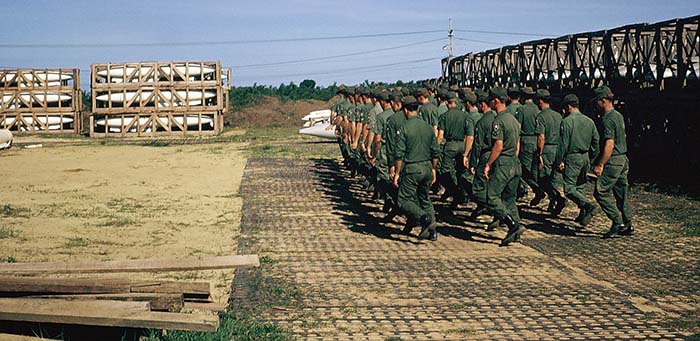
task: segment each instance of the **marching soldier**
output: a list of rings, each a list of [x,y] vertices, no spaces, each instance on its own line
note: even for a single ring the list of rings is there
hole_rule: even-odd
[[[613,222],[610,230],[604,234],[603,238],[610,238],[616,235],[632,235],[634,231],[632,224],[632,214],[628,199],[628,184],[629,161],[626,155],[627,150],[625,125],[623,116],[615,110],[613,104],[614,95],[608,86],[601,86],[594,90],[595,95],[594,99],[598,108],[604,111],[600,133],[602,147],[594,172],[598,177],[595,188],[594,196],[606,215]]]
[[[535,195],[530,202],[530,206],[537,206],[546,195],[539,186],[537,181],[538,165],[534,161],[534,157],[537,150],[536,118],[540,110],[537,105],[533,102],[534,90],[530,87],[524,87],[520,93],[524,99],[524,103],[520,109],[515,113],[516,119],[521,123],[521,140],[519,158],[521,162],[522,172],[522,179],[521,184],[524,183],[532,189]],[[526,192],[526,189],[520,192]]]
[[[432,126],[435,134],[437,136],[438,131],[437,127],[438,123],[437,116],[437,107],[429,101],[429,93],[425,88],[420,88],[415,91],[416,98],[420,104],[418,111],[420,119],[421,118],[427,123]]]
[[[477,97],[475,93],[468,91],[462,97],[466,111],[467,111],[466,115],[470,128],[467,132],[464,142],[464,151],[462,157],[462,162],[465,170],[461,179],[462,186],[468,199],[475,201],[473,189],[474,175],[470,170],[469,160],[474,148],[475,134],[477,122],[481,119],[482,115],[477,108]]]
[[[383,111],[377,115],[376,121],[374,147],[375,152],[374,155],[375,160],[374,163],[377,170],[378,189],[380,197],[384,200],[383,212],[388,212],[392,206],[391,191],[391,179],[389,176],[389,165],[387,161],[387,144],[386,140],[387,132],[387,120],[394,112],[391,107],[390,94],[386,91],[381,91],[378,95]]]
[[[394,186],[399,189],[398,198],[399,206],[406,214],[408,219],[419,222],[422,228],[418,238],[423,239],[428,238],[433,241],[437,240],[437,236],[434,209],[429,194],[430,185],[436,181],[436,174],[437,158],[439,152],[435,134],[431,126],[419,118],[417,113],[419,102],[412,96],[406,96],[402,102],[403,110],[406,117],[406,121],[397,134]]]
[[[387,162],[389,166],[389,174],[393,182],[396,171],[395,170],[396,150],[398,135],[399,131],[406,121],[406,118],[402,111],[402,97],[401,92],[396,92],[391,95],[391,107],[394,112],[392,115],[387,118],[387,122],[385,130],[387,146]],[[395,205],[390,210],[384,219],[387,223],[393,221],[394,217],[398,215],[398,190],[395,187],[391,192],[392,201]],[[410,231],[417,222],[409,220],[406,221],[405,231]]]
[[[538,162],[538,183],[541,189],[546,193],[550,200],[552,209],[552,213],[555,217],[562,211],[566,204],[566,200],[561,194],[556,187],[556,176],[554,168],[554,159],[555,159],[559,142],[559,133],[562,119],[560,114],[550,108],[551,98],[549,91],[545,89],[541,89],[536,92],[535,98],[541,110],[536,119],[537,148],[536,155]]]
[[[521,169],[518,157],[520,126],[514,116],[506,110],[507,92],[503,87],[495,87],[490,91],[489,99],[491,108],[497,111],[497,115],[493,123],[491,138],[491,152],[483,169],[484,175],[488,182],[487,195],[487,204],[490,211],[502,222],[508,226],[508,233],[501,242],[501,246],[506,246],[520,237],[524,229],[519,223],[520,218],[516,204],[517,190],[521,174]]]
[[[469,163],[471,171],[474,175],[474,180],[472,186],[472,190],[477,203],[477,208],[471,213],[471,218],[475,219],[487,212],[487,196],[488,182],[484,174],[484,168],[490,156],[492,143],[492,129],[496,114],[490,107],[488,103],[488,93],[481,90],[476,90],[477,102],[477,106],[482,116],[477,122],[475,129],[474,143],[469,158]],[[499,222],[495,221],[497,227]]]
[[[463,175],[465,169],[462,160],[467,132],[473,137],[473,126],[468,126],[469,122],[465,112],[456,109],[458,100],[454,93],[451,92],[447,94],[449,110],[442,116],[438,125],[438,144],[444,143],[440,165],[438,181],[445,187],[446,195],[452,197],[451,209],[456,209],[460,203],[464,202],[464,192],[460,185],[460,180]]]
[[[564,191],[566,196],[579,207],[580,212],[575,221],[585,227],[589,224],[596,208],[594,204],[588,201],[585,194],[585,186],[587,182],[587,173],[590,167],[590,160],[597,158],[599,143],[599,136],[594,123],[592,119],[580,113],[579,109],[579,98],[572,93],[564,97],[565,112],[569,114],[562,121],[558,149],[554,163],[563,174]]]

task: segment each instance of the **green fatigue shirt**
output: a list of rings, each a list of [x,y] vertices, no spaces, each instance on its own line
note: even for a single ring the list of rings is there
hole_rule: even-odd
[[[515,114],[516,119],[520,122],[521,126],[521,136],[535,136],[536,128],[537,124],[536,122],[536,118],[539,112],[539,108],[534,103],[530,102],[526,102]]]
[[[352,103],[351,102],[347,108],[347,116],[349,121],[352,122],[357,122],[358,120],[358,107],[356,104]]]
[[[492,144],[492,127],[496,116],[495,112],[491,110],[484,114],[482,116],[477,123],[475,129],[474,141],[472,149],[474,152],[471,153],[470,160],[470,164],[474,167],[481,163],[485,164],[490,155]]]
[[[340,109],[342,105],[343,102],[346,101],[344,98],[338,98],[338,99],[334,101],[330,108],[332,112],[334,112],[338,115],[340,115]]]
[[[600,136],[602,137],[600,142],[604,145],[605,141],[609,139],[614,139],[614,147],[611,156],[623,155],[627,153],[626,137],[626,133],[624,119],[620,113],[614,109],[612,109],[604,114],[602,120],[602,124]]]
[[[493,143],[497,140],[503,141],[503,148],[499,157],[503,156],[508,157],[517,157],[517,145],[520,139],[520,129],[519,124],[511,112],[505,110],[497,115],[493,122],[491,147],[493,147]]]
[[[369,124],[370,114],[370,113],[374,107],[374,104],[370,102],[370,103],[363,104],[359,106],[360,118],[358,121],[363,123],[365,124]]]
[[[545,138],[545,145],[550,145],[557,146],[559,142],[559,133],[562,119],[561,114],[549,108],[548,108],[541,111],[538,115],[536,119],[536,126],[535,133],[538,135],[544,134]]]
[[[377,115],[376,119],[376,123],[374,131],[375,134],[381,134],[381,140],[383,147],[386,142],[386,133],[387,121],[390,116],[394,114],[394,111],[389,107]]]
[[[438,106],[438,102],[436,98],[432,96],[429,96],[429,103],[434,104],[432,105]]]
[[[342,99],[344,100],[340,102],[338,106],[338,110],[337,112],[340,116],[349,118],[350,111],[353,105],[351,104],[349,100],[345,99]]]
[[[447,111],[441,118],[438,124],[438,129],[444,131],[444,137],[445,141],[463,141],[465,136],[469,133],[472,135],[474,134],[474,128],[468,119],[467,114],[460,110],[454,108]]]
[[[376,128],[376,116],[383,111],[380,104],[376,103],[377,104],[370,103],[371,107],[370,112],[369,110],[367,121],[368,129],[370,129],[370,131],[374,132]]]
[[[448,108],[446,104],[445,103],[441,103],[438,107],[437,112],[438,120],[442,115],[448,111]]]
[[[402,160],[407,164],[437,159],[439,154],[439,150],[436,138],[432,126],[423,121],[419,117],[415,116],[406,120],[404,125],[401,128],[397,136],[396,157],[397,160]]]
[[[387,122],[385,130],[386,134],[387,150],[387,159],[389,166],[393,166],[394,162],[396,159],[396,147],[399,131],[406,121],[405,113],[401,110],[391,115],[387,120]]]
[[[437,106],[429,102],[428,103],[421,105],[418,111],[418,116],[430,125],[433,126],[438,126],[437,110]]]
[[[478,110],[474,109],[474,110],[469,112],[466,114],[467,118],[469,121],[472,128],[471,134],[470,135],[467,131],[467,136],[474,136],[476,128],[476,125],[479,120],[482,116],[482,115]]]
[[[560,131],[560,139],[554,165],[559,165],[565,159],[566,155],[573,154],[587,154],[591,160],[597,158],[599,143],[599,135],[593,120],[577,111],[570,114],[562,120]]]
[[[519,103],[511,102],[513,103],[509,104],[506,108],[506,111],[512,114],[517,120],[516,114],[517,112],[523,105]]]

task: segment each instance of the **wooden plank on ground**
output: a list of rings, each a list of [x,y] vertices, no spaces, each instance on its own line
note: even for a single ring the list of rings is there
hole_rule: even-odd
[[[0,320],[83,325],[176,330],[184,330],[213,332],[217,330],[219,323],[218,317],[209,315],[172,313],[145,311],[139,308],[138,304],[148,306],[147,302],[92,301],[70,301],[45,299],[0,298]]]
[[[0,280],[0,293],[31,293],[54,294],[74,294],[107,293],[128,293],[131,289],[131,281],[123,279],[113,279],[79,278],[75,279],[62,278],[58,279],[54,278],[39,278],[17,277],[2,277]]]
[[[150,310],[157,311],[180,312],[184,305],[184,298],[182,294],[147,293],[119,293],[117,294],[97,294],[75,295],[44,295],[30,296],[27,298],[52,299],[59,299],[71,301],[90,300],[104,300],[123,301],[146,302],[150,303]]]
[[[191,282],[169,281],[162,281],[154,281],[132,282],[130,291],[134,293],[182,293],[187,298],[209,298],[211,290],[210,290],[210,282]]]
[[[179,259],[152,259],[97,262],[71,263],[58,262],[54,263],[6,263],[0,264],[0,274],[65,274],[88,273],[115,273],[138,272],[156,272],[202,270],[229,269],[260,266],[257,255],[237,255],[231,256]]]
[[[188,309],[208,311],[219,312],[226,310],[226,304],[222,303],[211,302],[207,303],[201,302],[184,302],[184,309]]]

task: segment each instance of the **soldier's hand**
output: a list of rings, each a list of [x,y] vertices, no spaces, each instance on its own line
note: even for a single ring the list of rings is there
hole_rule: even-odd
[[[324,129],[327,131],[335,128],[335,126],[331,124],[330,124]]]
[[[558,168],[559,168],[560,171],[564,171],[565,167],[565,166],[564,162],[561,162]]]
[[[470,172],[474,175],[476,174],[476,170],[475,167],[471,167],[470,170]]]
[[[601,175],[603,171],[604,166],[602,165],[597,165],[594,169],[594,174],[598,175],[596,176],[601,176]]]
[[[432,170],[432,180],[431,185],[436,183],[437,178],[436,174],[436,170],[434,167]]]
[[[485,165],[484,170],[484,177],[487,179],[485,180],[489,180],[490,167],[489,165]]]
[[[370,163],[373,167],[375,165],[376,161],[376,157],[370,157]]]
[[[352,150],[356,150],[357,148],[357,144],[358,143],[355,142],[351,143],[351,148]]]
[[[389,174],[391,179],[395,178],[394,177],[395,171],[395,167],[393,166],[392,165],[389,169]]]
[[[463,164],[465,168],[465,169],[469,169],[469,161],[468,156],[465,155],[463,158]]]
[[[363,153],[367,151],[366,145],[363,143],[359,146],[361,146],[361,150]]]
[[[544,165],[544,162],[542,157],[540,154],[539,159],[538,168],[541,169],[543,169]]]
[[[395,188],[399,188],[399,175],[397,174],[395,174],[393,184]]]

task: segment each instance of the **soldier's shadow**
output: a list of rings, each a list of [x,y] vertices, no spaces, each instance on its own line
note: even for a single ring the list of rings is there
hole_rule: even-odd
[[[556,235],[573,237],[586,238],[597,237],[596,233],[578,227],[575,223],[570,225],[554,221],[549,213],[540,213],[529,210],[520,210],[521,219],[535,221],[536,223],[525,225],[525,228],[551,235]]]
[[[355,179],[349,180],[349,172],[341,167],[337,161],[332,159],[311,159],[315,163],[314,174],[321,179],[321,191],[327,199],[332,202],[334,214],[341,218],[343,226],[354,232],[371,235],[379,238],[415,244],[421,244],[419,242],[397,236],[402,235],[401,229],[390,227],[378,218],[370,214],[373,205],[368,196]]]
[[[474,229],[479,229],[477,227],[466,224],[466,218],[458,215],[448,215],[442,214],[435,217],[438,219],[438,230],[439,234],[469,241],[481,243],[496,244],[500,244],[500,238],[491,235],[475,232]],[[443,207],[440,211],[444,211]]]

